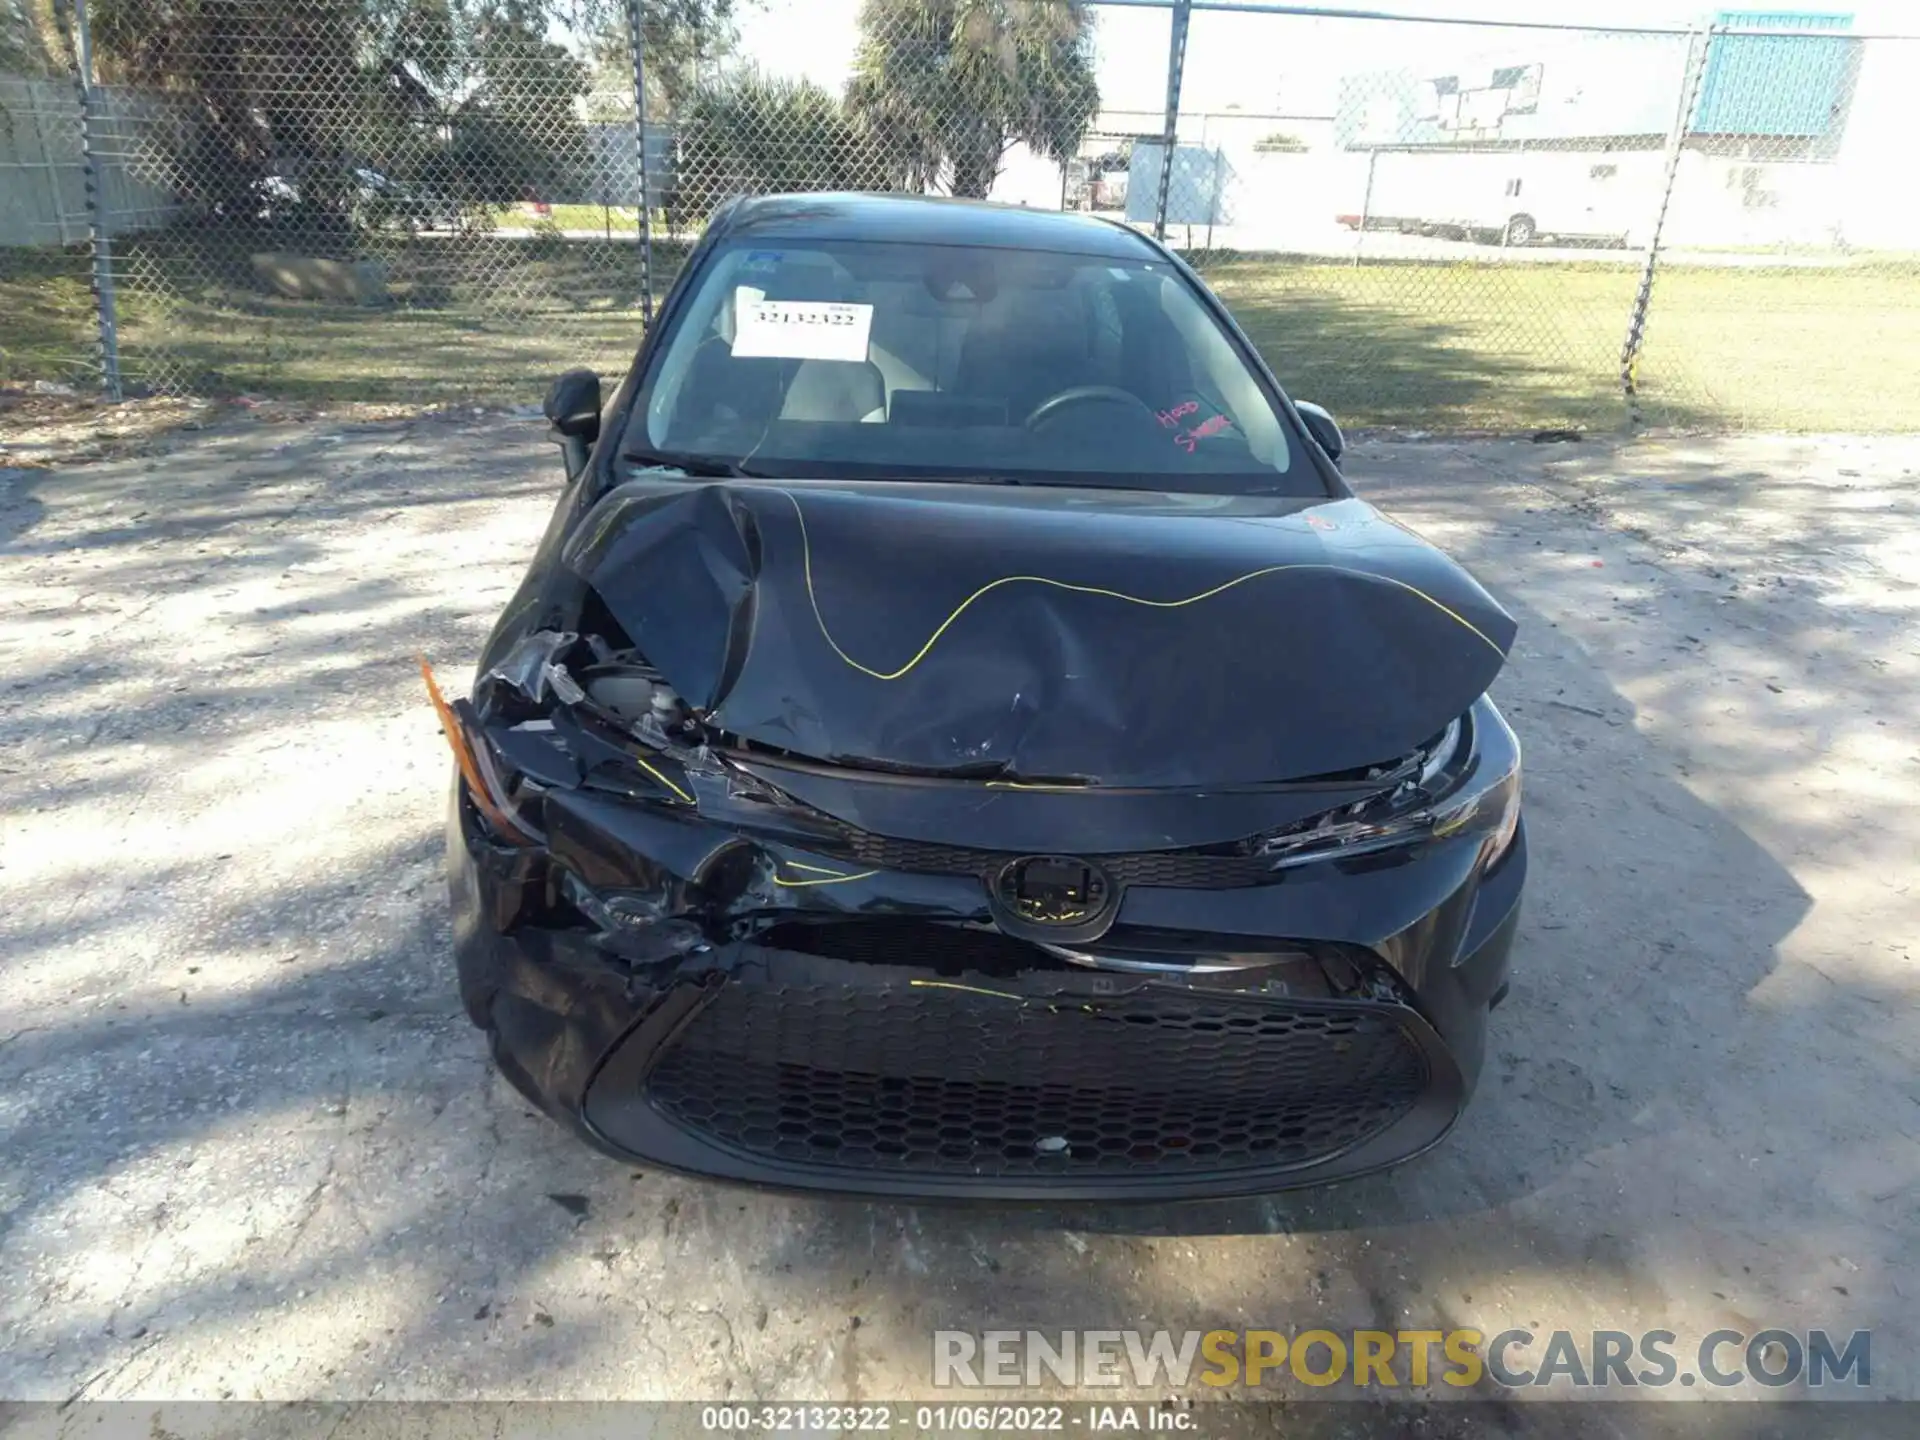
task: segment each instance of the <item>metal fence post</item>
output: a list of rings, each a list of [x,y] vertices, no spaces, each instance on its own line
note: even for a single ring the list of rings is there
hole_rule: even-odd
[[[111,239],[103,202],[104,198],[97,146],[98,110],[86,0],[74,0],[76,86],[81,108],[81,143],[83,167],[83,185],[92,252],[92,283],[97,315],[102,386],[108,400],[114,404],[123,400],[112,267]]]
[[[1171,180],[1177,139],[1177,123],[1180,104],[1185,51],[1191,11],[1191,0],[1173,0],[1170,27],[1168,82],[1164,124],[1162,164],[1155,213],[1155,239],[1164,242]]]
[[[1662,186],[1620,357],[1620,379],[1631,425],[1640,423],[1637,384],[1637,368],[1651,296],[1662,232],[1685,146],[1685,138],[1691,127],[1711,44],[1718,27],[1708,26],[1704,31],[1690,33],[1681,96],[1667,142]]]
[[[641,263],[641,304],[643,329],[651,326],[653,306],[651,227],[647,153],[644,42],[642,6],[645,0],[629,0],[628,13],[632,55],[638,178],[639,182],[638,235]]]
[[[1379,149],[1377,145],[1369,148],[1367,172],[1359,223],[1356,232],[1354,252],[1350,264],[1357,267],[1360,262],[1366,229],[1371,218],[1371,206]]]

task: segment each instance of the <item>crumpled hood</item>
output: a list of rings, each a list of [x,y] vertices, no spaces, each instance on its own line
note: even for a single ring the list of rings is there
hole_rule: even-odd
[[[816,760],[1008,780],[1208,789],[1295,780],[1398,758],[1432,736],[1490,686],[1513,640],[1516,622],[1455,562],[1362,502],[961,484],[646,480],[615,488],[582,521],[563,555],[672,686],[719,729]]]

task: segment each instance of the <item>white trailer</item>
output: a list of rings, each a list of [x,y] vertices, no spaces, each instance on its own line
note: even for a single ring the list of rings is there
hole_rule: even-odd
[[[1517,246],[1543,239],[1623,245],[1638,244],[1657,200],[1661,156],[1656,152],[1588,149],[1540,150],[1464,150],[1436,147],[1428,149],[1378,150],[1368,157],[1368,179],[1356,205],[1335,215],[1343,226],[1446,236]]]

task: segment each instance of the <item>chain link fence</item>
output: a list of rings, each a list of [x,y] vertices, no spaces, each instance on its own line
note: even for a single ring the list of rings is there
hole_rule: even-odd
[[[1355,424],[1445,431],[1610,428],[1626,423],[1823,430],[1913,429],[1920,407],[1920,220],[1908,202],[1911,138],[1920,131],[1920,40],[1858,35],[1845,15],[1726,11],[1693,31],[1393,19],[1246,0],[89,0],[46,25],[39,72],[0,80],[0,384],[36,374],[123,392],[262,393],[321,399],[531,401],[551,372],[579,363],[617,372],[712,208],[734,194],[857,189],[946,194],[1100,215],[1165,236],[1222,294],[1289,387]]]
[[[75,9],[54,39],[81,81],[0,83],[1,126],[17,90],[33,98],[34,154],[60,173],[42,197],[23,197],[5,235],[5,276],[60,279],[63,310],[30,339],[31,353],[64,378],[89,369],[94,384],[131,393],[267,393],[320,400],[526,399],[544,373],[581,362],[616,370],[638,343],[646,278],[639,238],[640,148],[631,11],[625,6],[470,5],[377,0],[94,0]],[[671,181],[671,135],[647,130],[654,207]],[[72,326],[74,276],[85,276],[97,325]]]
[[[1264,344],[1300,355],[1291,383],[1360,418],[1511,430],[1522,416],[1543,427],[1608,425],[1629,419],[1684,426],[1878,430],[1912,428],[1920,345],[1920,221],[1904,208],[1901,154],[1919,116],[1910,89],[1920,42],[1852,35],[1846,16],[1722,11],[1710,26],[1682,33],[1197,12],[1187,48],[1190,76],[1210,58],[1257,50],[1331,57],[1327,78],[1294,89],[1312,119],[1259,140],[1260,123],[1181,116],[1181,138],[1203,170],[1225,177],[1185,193],[1190,219],[1214,222],[1188,251]]]
[[[98,388],[100,381],[97,355],[90,348],[95,313],[88,291],[88,222],[79,107],[72,79],[0,75],[0,385],[31,383]]]

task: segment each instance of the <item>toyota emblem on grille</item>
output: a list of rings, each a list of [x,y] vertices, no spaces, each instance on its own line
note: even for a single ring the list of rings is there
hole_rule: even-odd
[[[1103,870],[1088,861],[1067,857],[1027,857],[1011,863],[1000,872],[996,887],[998,899],[1015,915],[1034,924],[1053,926],[1080,925],[1098,914],[1106,906],[1110,893],[1110,881]]]

